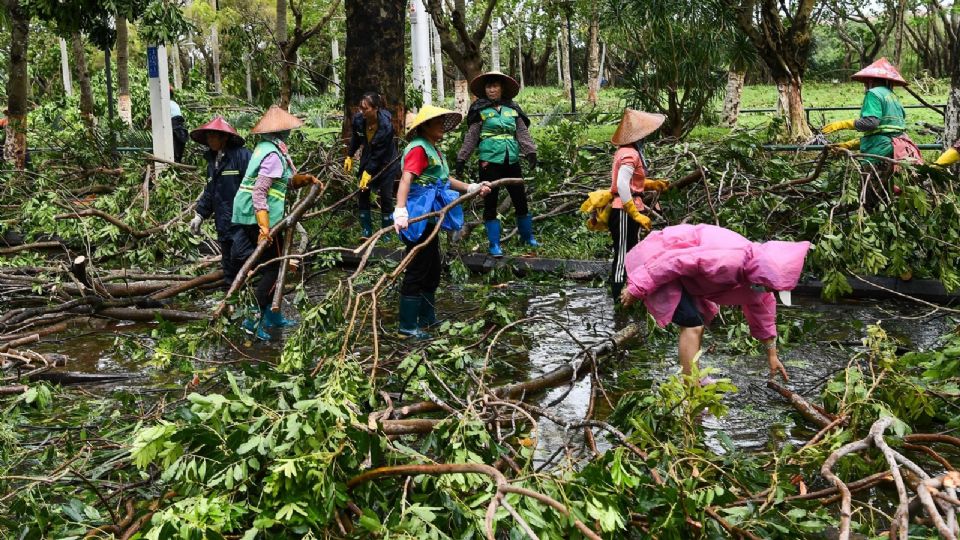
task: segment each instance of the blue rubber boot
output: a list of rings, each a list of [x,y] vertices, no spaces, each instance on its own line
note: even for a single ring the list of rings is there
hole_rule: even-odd
[[[295,326],[299,322],[295,319],[288,319],[284,317],[280,311],[275,312],[271,310],[265,310],[263,317],[263,327],[268,328],[283,328]]]
[[[264,328],[263,321],[263,313],[257,308],[253,308],[251,311],[259,312],[259,316],[255,315],[251,317],[244,319],[241,324],[241,328],[248,334],[253,336],[257,339],[263,341],[270,341],[270,336]]]
[[[370,237],[373,233],[372,228],[372,219],[370,210],[360,210],[359,215],[359,219],[361,227],[361,237],[365,239]]]
[[[435,308],[435,291],[425,292],[421,294],[421,302],[418,315],[418,326],[422,329],[429,329],[438,323]]]
[[[485,222],[485,227],[489,243],[489,254],[494,257],[497,258],[503,257],[503,252],[500,245],[501,225],[499,220],[494,219]]]
[[[411,337],[415,339],[427,339],[429,335],[421,330],[418,325],[418,320],[423,298],[422,296],[401,296],[398,317],[399,326],[398,331],[403,337]]]
[[[518,218],[517,219],[517,223],[519,235],[522,241],[531,247],[539,247],[540,245],[534,237],[533,232],[533,225],[532,218],[529,214]]]

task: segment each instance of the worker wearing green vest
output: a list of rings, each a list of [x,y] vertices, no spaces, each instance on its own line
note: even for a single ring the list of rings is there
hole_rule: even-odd
[[[405,257],[418,246],[422,246],[407,267],[400,287],[399,334],[420,339],[429,337],[425,330],[437,323],[435,308],[436,299],[435,294],[440,282],[442,267],[438,233],[431,235],[437,227],[450,231],[459,230],[463,224],[463,210],[459,205],[449,209],[440,222],[436,218],[414,221],[417,217],[438,211],[454,202],[461,193],[479,192],[480,196],[486,196],[491,190],[485,181],[479,184],[466,183],[450,177],[446,158],[436,146],[445,133],[455,128],[461,120],[461,114],[425,104],[408,124],[406,137],[410,141],[404,151],[402,161],[402,174],[398,190],[396,207],[393,216],[395,229],[406,246]]]
[[[291,130],[302,126],[303,122],[277,106],[272,106],[252,129],[251,134],[261,134],[261,141],[257,144],[233,202],[232,220],[234,232],[231,256],[236,267],[240,268],[252,254],[260,242],[271,242],[270,229],[284,218],[286,194],[289,186],[297,188],[313,183],[321,183],[316,177],[308,174],[297,174],[285,142]],[[257,302],[258,313],[245,319],[242,324],[242,329],[263,341],[271,339],[266,329],[290,326],[296,323],[271,310],[271,296],[278,277],[279,261],[273,260],[281,255],[282,233],[278,233],[271,246],[265,250],[255,265],[262,267],[256,273],[255,297]]]
[[[470,84],[471,91],[478,99],[471,105],[467,117],[468,129],[457,157],[456,171],[457,177],[462,177],[466,161],[479,146],[479,180],[492,181],[504,178],[522,178],[520,155],[524,156],[531,170],[537,166],[537,148],[528,130],[529,119],[512,99],[519,93],[519,84],[512,78],[496,70],[476,76]],[[539,243],[534,239],[532,218],[529,212],[525,185],[507,185],[507,190],[514,205],[519,235],[522,241],[531,247],[538,247]],[[498,202],[499,188],[493,188],[484,200],[484,220],[489,243],[489,254],[494,257],[503,257],[503,252],[500,244],[501,226],[498,216]]]
[[[843,120],[830,123],[823,127],[822,133],[827,134],[842,130],[854,129],[862,133],[861,137],[838,144],[838,147],[850,150],[859,149],[860,153],[865,155],[863,161],[870,164],[889,163],[884,158],[899,160],[908,158],[922,161],[919,150],[905,133],[906,127],[905,112],[893,90],[894,86],[907,86],[906,82],[894,66],[884,58],[877,61],[853,75],[851,79],[865,83],[866,90],[859,118]]]

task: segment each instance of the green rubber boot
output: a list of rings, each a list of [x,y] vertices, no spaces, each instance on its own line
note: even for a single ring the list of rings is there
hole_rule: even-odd
[[[359,215],[359,219],[361,227],[361,237],[365,239],[369,238],[373,234],[372,227],[372,218],[370,210],[360,210]]]
[[[419,309],[418,320],[418,324],[421,329],[428,329],[436,325],[438,322],[435,309],[435,291],[421,293],[421,303]]]
[[[398,332],[405,337],[411,337],[415,339],[424,339],[430,336],[421,330],[418,325],[418,319],[422,302],[422,296],[401,296],[399,309],[398,320],[399,325]]]

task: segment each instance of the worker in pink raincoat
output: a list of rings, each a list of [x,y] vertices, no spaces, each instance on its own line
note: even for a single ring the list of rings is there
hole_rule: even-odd
[[[625,307],[640,299],[661,328],[672,322],[681,327],[679,342],[679,358],[683,374],[690,375],[694,359],[700,350],[704,327],[717,315],[720,305],[740,305],[748,322],[751,335],[765,344],[771,377],[779,374],[788,381],[787,372],[778,357],[776,346],[776,301],[773,292],[779,292],[782,301],[790,306],[789,292],[797,285],[810,243],[773,241],[756,244],[733,231],[716,226],[687,224],[668,227],[650,234],[626,255],[627,285],[620,297]]]

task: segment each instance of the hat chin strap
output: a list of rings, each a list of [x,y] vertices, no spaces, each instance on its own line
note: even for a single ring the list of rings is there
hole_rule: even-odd
[[[779,297],[782,304],[786,306],[792,306],[792,291],[778,291],[777,293]]]

